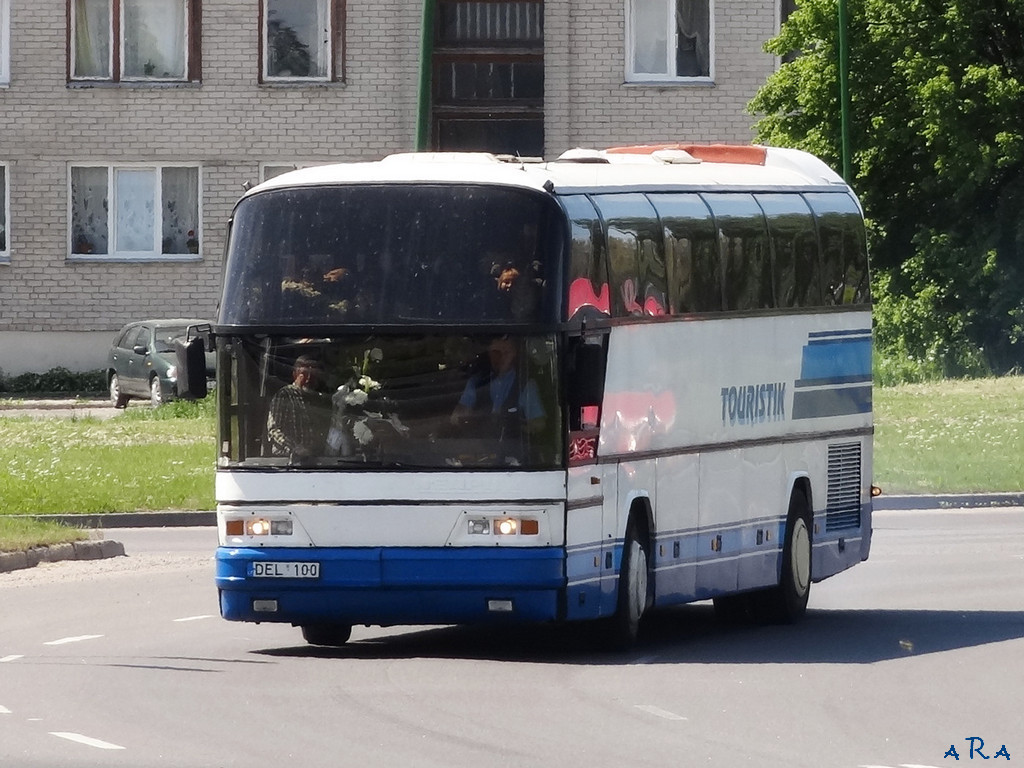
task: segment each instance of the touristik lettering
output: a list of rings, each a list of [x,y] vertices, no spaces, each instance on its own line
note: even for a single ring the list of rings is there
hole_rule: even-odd
[[[786,384],[781,382],[722,387],[721,392],[722,407],[721,409],[723,425],[729,426],[740,425],[753,425],[767,422],[784,420],[786,416]]]

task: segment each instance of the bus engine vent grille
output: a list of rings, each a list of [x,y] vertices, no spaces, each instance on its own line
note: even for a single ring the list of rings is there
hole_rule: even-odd
[[[861,484],[861,443],[831,444],[828,449],[828,484],[826,518],[826,531],[860,528],[861,520],[860,494]]]

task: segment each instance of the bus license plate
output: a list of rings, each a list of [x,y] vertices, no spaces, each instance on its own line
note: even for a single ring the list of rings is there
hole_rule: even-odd
[[[284,578],[320,578],[320,563],[314,562],[261,562],[252,563],[251,575],[255,577]]]

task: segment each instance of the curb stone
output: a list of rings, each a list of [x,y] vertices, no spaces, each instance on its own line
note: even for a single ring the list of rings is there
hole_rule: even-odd
[[[24,551],[0,552],[0,573],[34,567],[42,562],[49,563],[68,560],[95,560],[121,556],[125,556],[124,546],[119,542],[108,540],[75,542],[45,547],[36,547]]]

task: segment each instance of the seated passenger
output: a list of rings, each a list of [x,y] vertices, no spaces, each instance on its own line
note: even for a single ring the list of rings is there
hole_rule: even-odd
[[[296,359],[293,369],[293,381],[275,394],[271,401],[267,419],[266,433],[269,456],[282,456],[308,457],[321,455],[324,451],[330,416],[330,401],[321,391],[321,384],[324,378],[322,364],[310,355],[301,355]]]

